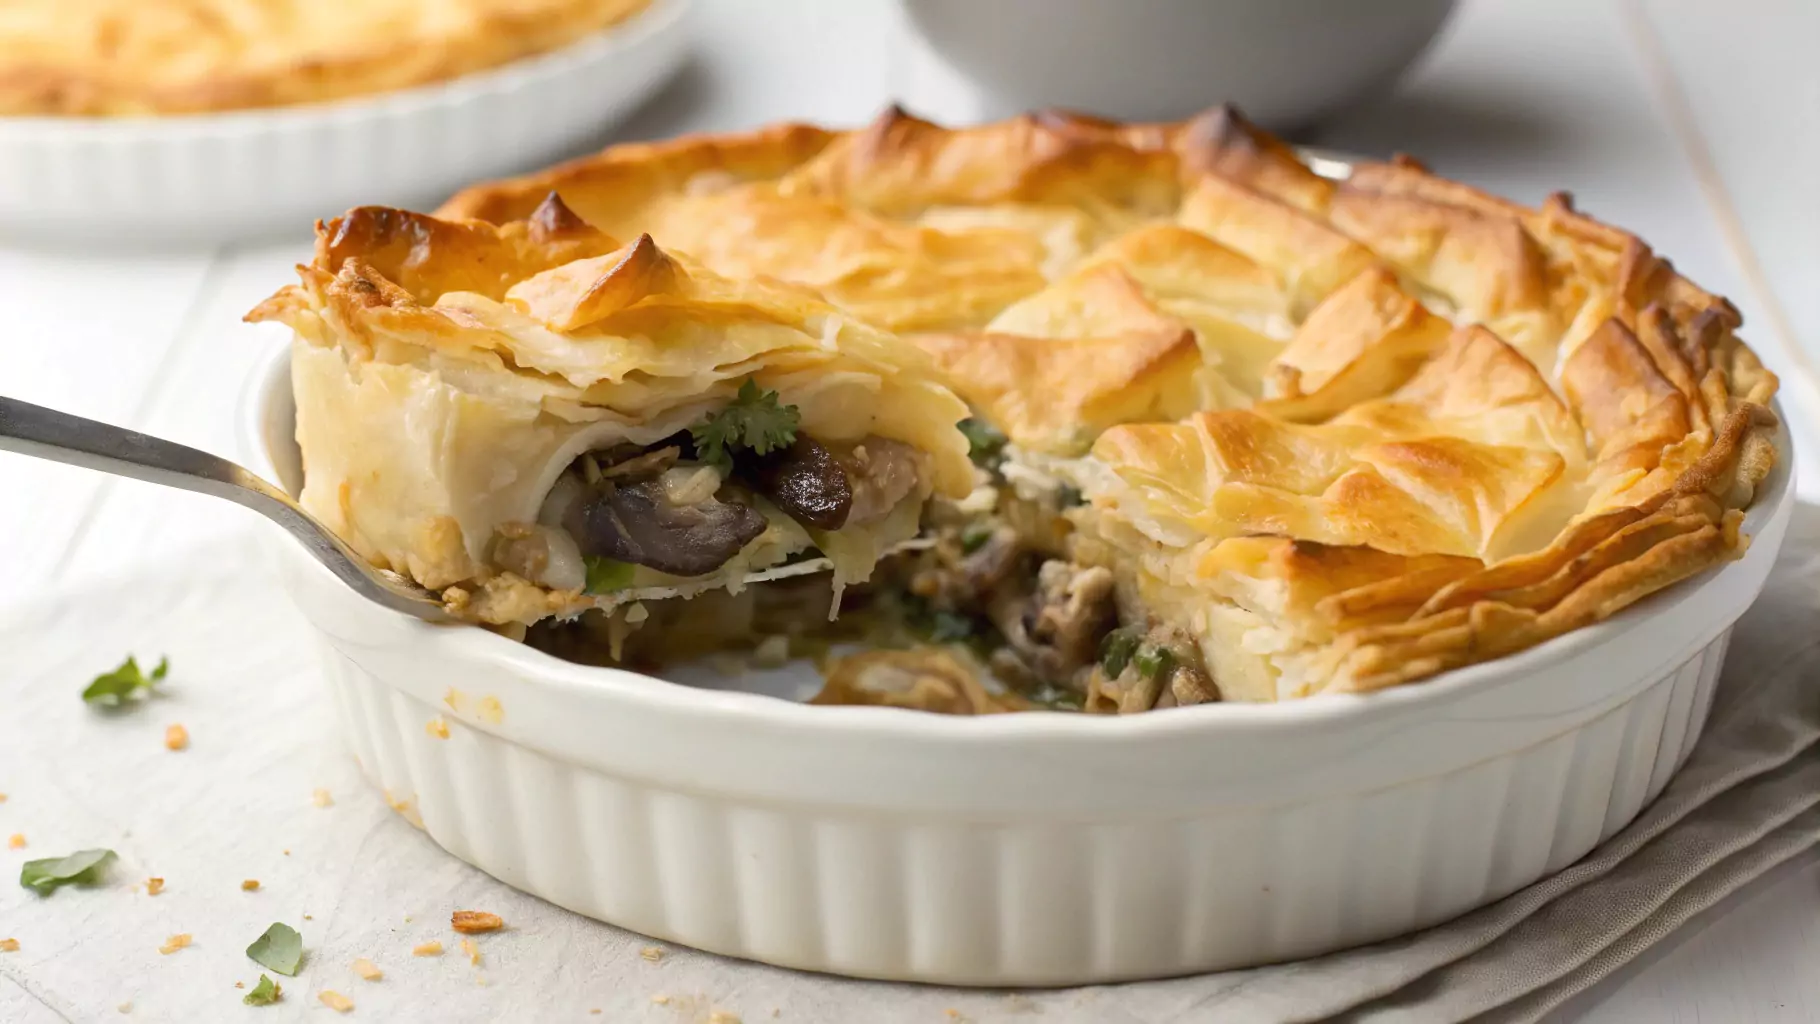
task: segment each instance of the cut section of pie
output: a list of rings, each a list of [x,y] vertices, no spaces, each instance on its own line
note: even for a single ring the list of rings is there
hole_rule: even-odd
[[[625,245],[587,226],[553,198],[526,220],[500,226],[373,208],[356,209],[320,228],[314,261],[248,318],[282,321],[294,329],[292,375],[305,479],[301,503],[371,560],[441,592],[450,610],[484,623],[519,625],[656,596],[742,586],[747,580],[832,569],[836,588],[866,580],[882,553],[918,534],[923,504],[934,493],[963,497],[974,483],[965,439],[955,428],[967,408],[938,382],[921,351],[788,284],[725,279],[641,236]]]

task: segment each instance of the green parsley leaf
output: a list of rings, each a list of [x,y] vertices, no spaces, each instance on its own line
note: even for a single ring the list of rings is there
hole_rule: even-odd
[[[783,449],[794,442],[800,419],[796,406],[780,404],[776,391],[761,391],[753,379],[749,378],[741,386],[734,401],[701,424],[690,428],[698,459],[726,473],[732,466],[732,451],[737,448],[747,448],[760,455]]]
[[[261,974],[258,982],[252,990],[247,993],[243,999],[244,1004],[254,1006],[262,1006],[269,1005],[280,1000],[282,996],[282,987],[274,983],[266,974]]]
[[[1115,679],[1121,675],[1138,650],[1140,639],[1137,631],[1129,628],[1119,628],[1111,631],[1103,638],[1100,648],[1101,665],[1108,679]]]
[[[302,960],[302,943],[300,933],[284,923],[274,923],[246,949],[247,956],[256,962],[284,976],[295,976]]]
[[[32,889],[41,895],[47,895],[62,885],[76,883],[87,885],[98,882],[106,867],[116,856],[113,851],[106,849],[90,849],[76,852],[64,857],[28,861],[22,867],[20,878],[21,885]]]
[[[1078,507],[1084,503],[1084,496],[1078,488],[1068,484],[1062,484],[1055,493],[1055,500],[1059,509]]]
[[[125,702],[152,692],[156,684],[164,679],[168,671],[168,658],[163,658],[149,676],[142,671],[133,656],[129,656],[122,665],[111,672],[96,677],[82,693],[82,699],[90,705],[104,707],[117,707]]]
[[[636,567],[632,564],[600,556],[584,556],[586,571],[585,592],[592,594],[605,594],[624,589],[631,585]]]
[[[967,554],[973,553],[985,545],[991,538],[995,531],[991,524],[983,522],[974,522],[966,525],[961,532],[959,539],[962,551]]]
[[[969,418],[959,422],[956,427],[969,441],[969,457],[977,466],[995,472],[1003,460],[1003,450],[1009,441],[1005,434],[985,421]]]
[[[1175,663],[1174,653],[1166,647],[1145,645],[1135,653],[1133,661],[1140,675],[1148,679],[1156,679],[1171,670]]]

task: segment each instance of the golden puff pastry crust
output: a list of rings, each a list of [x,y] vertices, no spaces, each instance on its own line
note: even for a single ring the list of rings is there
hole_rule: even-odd
[[[973,485],[965,440],[954,427],[967,413],[918,349],[872,328],[794,285],[723,278],[641,236],[625,245],[587,226],[553,198],[525,220],[502,225],[448,220],[383,208],[360,208],[319,227],[315,259],[298,269],[301,282],[278,291],[248,317],[283,322],[294,330],[292,373],[305,478],[301,503],[370,559],[442,592],[453,609],[483,622],[523,624],[603,603],[583,594],[574,540],[557,536],[573,522],[551,517],[551,497],[587,458],[588,483],[643,469],[679,507],[694,508],[721,491],[728,470],[696,465],[676,438],[751,393],[771,395],[792,413],[797,436],[810,436],[859,470],[882,466],[888,476],[869,497],[855,481],[845,523],[823,524],[815,534],[751,493],[738,498],[763,516],[763,529],[709,577],[672,568],[654,575],[639,561],[632,587],[730,585],[814,545],[832,560],[838,583],[862,581],[884,548],[915,534],[922,501],[934,492],[959,498]],[[621,468],[594,453],[636,452]],[[860,524],[865,499],[882,506]]]
[[[619,23],[648,7],[649,0],[129,0],[12,0],[0,8],[0,114],[104,117],[180,114],[325,102],[439,82],[559,48]]]
[[[444,213],[503,223],[524,218],[553,190],[588,224],[622,238],[645,232],[730,277],[790,280],[924,349],[979,416],[1007,436],[1004,477],[1086,497],[1066,512],[1069,562],[1113,576],[1123,626],[1162,625],[1191,639],[1210,675],[1134,689],[1094,669],[1085,704],[1124,711],[1207,698],[1270,700],[1399,684],[1515,651],[1604,618],[1641,597],[1739,554],[1741,517],[1775,460],[1774,379],[1740,338],[1737,309],[1682,277],[1639,238],[1580,213],[1564,193],[1529,208],[1437,176],[1410,158],[1358,165],[1337,180],[1315,172],[1294,150],[1225,108],[1176,124],[1124,125],[1053,111],[971,128],[945,129],[894,109],[857,132],[786,124],[745,134],[623,146],[527,178],[479,186],[451,199]],[[1087,586],[1056,569],[1050,590],[1078,598]]]

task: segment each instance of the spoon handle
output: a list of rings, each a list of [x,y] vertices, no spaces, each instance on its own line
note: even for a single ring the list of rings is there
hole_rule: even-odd
[[[217,456],[156,437],[6,397],[0,396],[0,449],[126,477],[222,497],[254,509],[291,527],[281,516],[301,513],[287,495],[250,471]],[[308,526],[320,529],[312,520]]]
[[[153,436],[0,396],[0,451],[8,451],[223,498],[252,509],[279,524],[340,579],[368,597],[394,609],[438,622],[446,618],[437,600],[405,582],[381,580],[343,540],[296,504],[284,491],[237,464],[208,453]]]

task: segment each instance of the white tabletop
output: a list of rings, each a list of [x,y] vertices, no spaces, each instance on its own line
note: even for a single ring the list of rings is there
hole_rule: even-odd
[[[1565,187],[1584,209],[1637,231],[1702,285],[1731,297],[1746,317],[1747,336],[1785,381],[1784,398],[1807,452],[1820,452],[1820,377],[1820,206],[1809,184],[1820,161],[1820,66],[1810,54],[1820,35],[1820,5],[1798,2],[1468,0],[1441,43],[1397,93],[1309,141],[1370,154],[1415,152],[1442,172],[1526,201]],[[250,367],[278,338],[240,323],[241,314],[288,279],[309,243],[294,242],[152,258],[0,249],[0,392],[232,455],[234,403]],[[866,121],[892,97],[937,120],[965,120],[979,108],[968,89],[907,38],[896,10],[883,0],[865,2],[700,0],[701,58],[621,132],[630,138],[743,127],[783,117],[850,125]],[[1554,1016],[1562,1022],[1813,1021],[1820,1012],[1820,853],[1806,855],[1730,899]],[[0,607],[62,584],[250,528],[246,513],[215,501],[0,454]],[[1820,496],[1820,472],[1804,457],[1802,492]],[[0,717],[0,743],[23,724]]]

